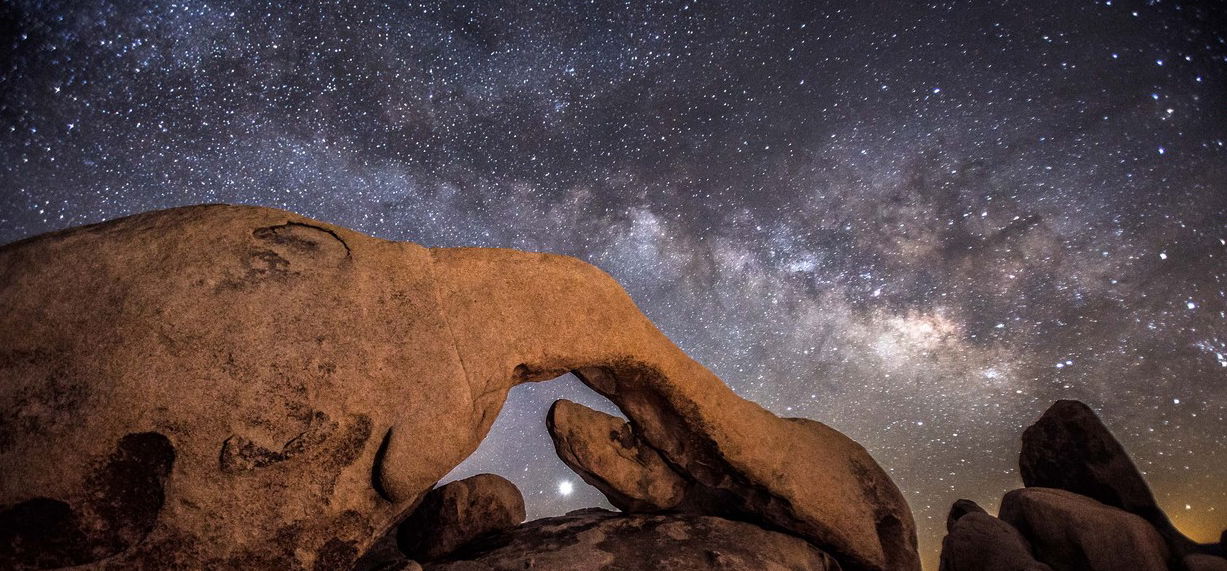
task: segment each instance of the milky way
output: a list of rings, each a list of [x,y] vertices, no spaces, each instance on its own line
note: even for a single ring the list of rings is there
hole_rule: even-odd
[[[820,419],[859,440],[891,473],[913,506],[930,566],[950,502],[964,496],[994,509],[1002,492],[1021,485],[1016,469],[1019,433],[1056,398],[1076,398],[1093,405],[1130,451],[1178,526],[1203,541],[1215,538],[1227,522],[1227,13],[1222,4],[1163,1],[860,2],[448,3],[349,6],[187,0],[172,3],[8,2],[0,12],[0,242],[153,209],[210,201],[276,206],[382,237],[438,246],[497,246],[573,254],[610,272],[667,335],[741,394],[782,415]],[[602,498],[556,459],[544,429],[545,408],[562,396],[613,410],[572,378],[515,388],[489,439],[452,477],[493,470],[514,480],[526,494],[531,518],[602,503]]]

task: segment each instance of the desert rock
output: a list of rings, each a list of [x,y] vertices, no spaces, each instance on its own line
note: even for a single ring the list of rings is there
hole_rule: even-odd
[[[634,512],[672,511],[713,515],[749,521],[796,531],[803,529],[794,519],[795,508],[760,492],[773,484],[766,474],[743,472],[742,481],[728,477],[732,472],[704,472],[702,477],[690,470],[680,477],[657,450],[642,438],[632,424],[568,401],[559,401],[552,407],[547,423],[560,457],[587,481],[602,491],[616,507]],[[878,537],[890,569],[906,569],[915,564],[915,548],[905,537],[907,532],[892,519],[897,510],[898,491],[881,470],[861,448],[838,432],[820,423],[803,419],[789,419],[799,437],[826,443],[813,448],[828,450],[822,461],[812,457],[797,460],[814,462],[812,470],[829,473],[829,481],[850,491],[855,501],[841,506],[833,503],[827,505],[830,515],[842,510],[857,510],[875,515]],[[849,556],[841,543],[830,542],[830,535],[816,534],[810,537],[819,546],[843,557]],[[707,470],[716,462],[727,463],[725,443],[714,442]],[[874,565],[853,558],[849,565]],[[849,520],[852,513],[829,517]],[[581,375],[604,374],[580,371]],[[748,453],[742,459],[754,458]]]
[[[1143,571],[1162,571],[1168,569],[1169,550],[1166,544],[1150,524],[1140,517],[1115,507],[1105,505],[1093,499],[1063,490],[1035,487],[1030,487],[1008,492],[1003,499],[1000,518],[1015,528],[1030,541],[1036,558],[1058,571],[1113,571],[1124,569]]]
[[[566,400],[559,400],[552,405],[547,418],[547,428],[560,458],[587,482],[600,490],[616,508],[629,512],[648,512],[668,510],[681,504],[688,483],[667,465],[657,452],[644,443],[633,433],[630,424],[618,418]]]
[[[480,474],[462,480],[454,481],[434,489],[425,496],[421,503],[407,519],[398,526],[398,545],[407,556],[418,561],[434,560],[446,555],[473,539],[485,534],[510,529],[525,520],[525,507],[521,493],[509,480],[493,474]]]
[[[682,571],[714,569],[748,571],[797,569],[834,571],[841,568],[833,558],[797,537],[766,530],[750,524],[708,516],[675,514],[671,515],[621,514],[590,511],[584,513],[537,520],[472,545],[458,554],[456,561],[425,565],[427,571],[457,571],[530,568],[543,570],[590,571],[619,569],[624,571],[667,569]]]
[[[1151,490],[1125,450],[1093,411],[1083,403],[1071,400],[1058,400],[1036,422],[1024,431],[1019,461],[1021,475],[1025,485],[1061,489],[1092,498],[1104,504],[1120,508],[1140,516],[1152,524],[1179,553],[1188,552],[1195,544],[1174,528],[1155,500]]]
[[[980,510],[965,512],[952,521],[948,535],[943,539],[940,566],[940,571],[1052,571],[1049,566],[1037,561],[1032,554],[1029,543],[1017,530],[1007,523]]]
[[[1185,556],[1182,561],[1186,571],[1227,571],[1227,558],[1220,557],[1213,555],[1196,553]]]
[[[974,501],[965,499],[959,499],[953,503],[947,517],[946,526],[948,532],[952,530],[955,523],[964,516],[973,513],[988,513]]]

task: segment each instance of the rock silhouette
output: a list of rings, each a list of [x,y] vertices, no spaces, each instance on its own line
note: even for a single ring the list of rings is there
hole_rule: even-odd
[[[512,386],[573,372],[625,412],[636,436],[687,481],[719,494],[731,512],[810,542],[848,569],[917,569],[915,529],[907,504],[888,476],[860,446],[820,422],[778,417],[733,392],[661,334],[610,276],[574,258],[496,249],[434,249],[376,238],[274,209],[217,205],[171,209],[41,236],[0,247],[0,416],[0,531],[12,538],[23,521],[51,522],[40,540],[24,535],[0,551],[0,568],[84,563],[102,567],[208,567],[345,568],[402,520],[441,477],[473,451],[489,429]],[[112,455],[135,440],[159,443],[149,455],[124,452],[121,475],[149,483],[145,494],[119,495],[109,510],[146,517],[110,519],[89,499]]]
[[[1188,553],[1195,544],[1174,528],[1155,500],[1146,482],[1121,445],[1090,408],[1079,401],[1061,400],[1054,403],[1039,420],[1024,431],[1019,461],[1021,478],[1026,486],[1057,488],[1087,496],[1107,505],[1117,507],[1140,516],[1152,524],[1178,553]]]
[[[966,515],[977,513],[987,513],[984,509],[975,502],[971,500],[963,499],[958,499],[952,506],[948,514],[946,524],[947,531],[951,531],[959,519]]]
[[[1111,571],[1129,569],[1140,571],[1165,571],[1170,554],[1167,546],[1156,530],[1140,517],[1115,507],[1105,505],[1093,499],[1063,490],[1033,487],[1010,491],[1003,499],[1000,517],[1030,540],[1039,559],[1059,571]]]
[[[1193,553],[1182,558],[1182,563],[1187,571],[1227,571],[1227,558],[1201,553]]]
[[[1058,400],[1023,434],[1019,468],[1027,487],[1005,494],[998,520],[984,513],[972,501],[960,500],[952,507],[941,557],[943,571],[992,571],[1030,568],[1029,556],[1057,571],[1171,570],[1188,571],[1227,568],[1221,545],[1197,545],[1174,528],[1155,502],[1147,484],[1123,448],[1089,407],[1077,401]]]
[[[1039,562],[1034,558],[1029,542],[1011,525],[982,511],[966,511],[951,521],[948,534],[943,540],[939,571],[1052,571],[1049,566]]]

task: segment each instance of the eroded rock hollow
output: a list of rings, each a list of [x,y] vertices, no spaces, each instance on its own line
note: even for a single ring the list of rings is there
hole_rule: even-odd
[[[586,452],[571,459],[572,465],[634,499],[623,507],[640,511],[683,509],[696,516],[737,518],[767,532],[799,538],[818,551],[803,557],[848,569],[919,569],[913,518],[897,487],[862,447],[820,422],[781,418],[740,397],[661,334],[612,278],[589,264],[569,257],[496,249],[435,249],[377,238],[274,209],[217,205],[159,211],[36,237],[0,248],[0,541],[0,567],[32,568],[87,564],[99,567],[212,567],[347,568],[405,517],[438,480],[477,448],[513,386],[573,372],[627,415],[625,443],[575,432],[569,436]],[[668,481],[641,492],[597,458],[630,441]],[[694,529],[727,529],[726,525],[686,516]]]

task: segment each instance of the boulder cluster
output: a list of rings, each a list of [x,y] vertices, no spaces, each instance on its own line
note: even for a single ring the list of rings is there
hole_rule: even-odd
[[[1053,405],[1023,434],[1019,465],[1025,488],[1009,491],[1002,500],[998,517],[994,517],[970,500],[959,500],[953,505],[946,523],[948,532],[942,543],[940,571],[1227,571],[1224,544],[1197,544],[1176,530],[1156,502],[1146,482],[1121,445],[1090,408],[1079,401],[1060,400]]]

